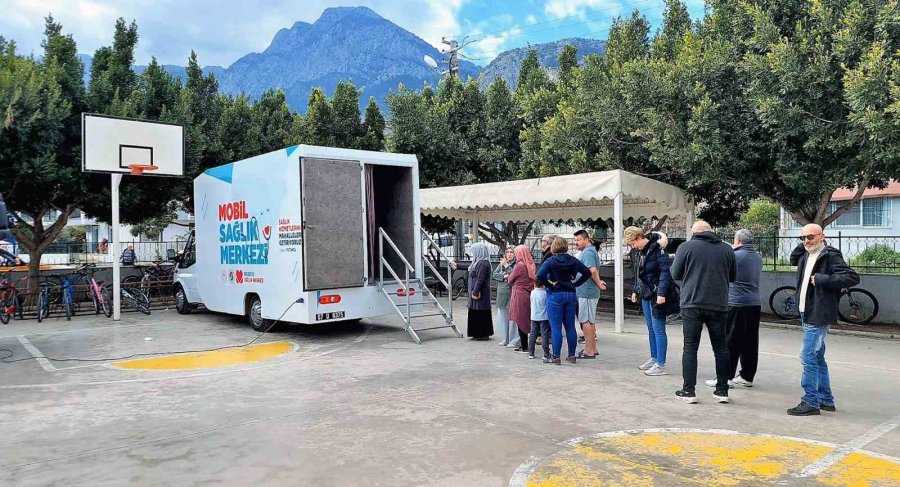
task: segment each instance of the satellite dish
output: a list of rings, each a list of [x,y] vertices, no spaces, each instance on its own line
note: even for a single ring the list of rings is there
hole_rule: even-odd
[[[438,64],[435,59],[428,55],[424,55],[424,61],[427,65],[433,69],[437,69],[438,68]]]

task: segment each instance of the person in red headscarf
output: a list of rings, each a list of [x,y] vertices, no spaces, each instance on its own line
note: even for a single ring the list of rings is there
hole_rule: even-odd
[[[521,346],[516,351],[528,352],[528,335],[531,325],[530,294],[534,287],[534,282],[536,275],[536,265],[529,249],[524,245],[519,245],[514,250],[516,265],[507,280],[512,287],[512,291],[509,306],[509,315],[510,321],[516,323],[519,331]]]

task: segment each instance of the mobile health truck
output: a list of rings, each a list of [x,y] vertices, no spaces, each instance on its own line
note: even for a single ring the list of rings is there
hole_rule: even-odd
[[[187,314],[198,304],[213,311],[245,316],[254,330],[267,331],[277,322],[316,324],[398,314],[414,340],[419,344],[418,330],[448,327],[461,336],[452,319],[451,300],[445,308],[424,283],[424,272],[427,267],[442,285],[450,282],[423,255],[423,249],[440,252],[439,247],[420,228],[418,161],[413,155],[299,145],[209,169],[194,179],[195,230],[182,256],[178,259],[173,289],[177,312]],[[416,329],[411,325],[414,319],[435,315],[440,325]]]

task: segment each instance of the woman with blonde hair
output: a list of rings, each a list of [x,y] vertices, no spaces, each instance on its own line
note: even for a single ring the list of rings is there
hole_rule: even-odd
[[[636,272],[631,300],[634,304],[640,302],[648,329],[650,352],[650,358],[639,367],[647,376],[656,376],[667,375],[666,366],[667,347],[666,316],[678,311],[678,301],[675,285],[669,270],[671,261],[665,249],[668,243],[668,237],[661,232],[652,232],[646,236],[641,228],[633,226],[625,229],[623,233],[623,242],[637,251]]]
[[[566,361],[572,364],[576,363],[577,333],[575,327],[575,318],[577,305],[576,288],[591,278],[591,272],[581,261],[568,254],[568,242],[563,238],[557,237],[553,240],[550,249],[553,256],[545,260],[537,274],[537,279],[545,285],[547,290],[547,311],[552,333],[552,356],[545,363],[561,364],[560,356],[562,343],[562,329],[565,328],[568,353]]]
[[[518,245],[514,250],[516,265],[507,279],[512,288],[512,292],[509,307],[509,320],[517,325],[521,345],[515,351],[528,352],[528,333],[530,332],[531,324],[530,294],[534,287],[534,281],[536,277],[536,265],[528,247],[524,245]]]

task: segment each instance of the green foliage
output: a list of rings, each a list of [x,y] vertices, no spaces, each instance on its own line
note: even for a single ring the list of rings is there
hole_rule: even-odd
[[[363,133],[362,139],[359,145],[361,149],[367,150],[380,151],[384,149],[384,144],[385,120],[376,102],[374,97],[370,97],[365,110],[364,122],[362,127]]]
[[[900,252],[887,245],[878,244],[869,246],[861,253],[855,257],[851,258],[849,264],[862,272],[871,273],[881,273],[900,274]]]
[[[740,223],[742,227],[755,231],[764,229],[769,230],[777,230],[780,223],[780,207],[776,204],[766,200],[759,199],[752,201],[747,211],[740,215]]]
[[[75,227],[71,226],[69,227],[65,227],[60,233],[56,240],[59,243],[84,243],[86,240],[86,230],[82,227]]]

